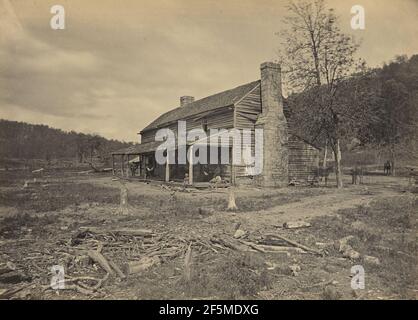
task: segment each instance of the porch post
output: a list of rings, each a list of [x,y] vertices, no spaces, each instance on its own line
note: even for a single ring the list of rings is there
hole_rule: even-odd
[[[121,156],[121,176],[124,177],[125,173],[125,162],[124,164],[125,159],[125,155],[123,153]]]
[[[112,171],[113,177],[115,174],[115,167],[114,154],[112,154]]]
[[[146,177],[146,171],[147,173],[146,166],[146,162],[145,164],[146,159],[145,155],[141,155],[141,165],[143,168],[143,176],[145,181]]]
[[[165,182],[169,182],[170,176],[169,159],[169,150],[167,149],[166,165],[165,172]]]
[[[130,175],[130,163],[129,165],[130,156],[131,155],[127,154],[127,161],[126,159],[127,163],[126,176],[128,179]]]
[[[189,185],[193,185],[193,158],[192,154],[193,150],[193,145],[189,147],[189,153],[188,157],[189,165]]]

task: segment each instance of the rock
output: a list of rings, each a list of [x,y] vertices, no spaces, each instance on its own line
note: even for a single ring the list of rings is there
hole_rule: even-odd
[[[338,242],[336,244],[337,247],[335,248],[338,249],[340,252],[341,250],[341,248],[347,245],[353,244],[352,243],[355,238],[353,237],[355,236],[350,235],[338,240]]]
[[[341,292],[340,292],[331,285],[324,287],[323,296],[323,298],[326,300],[339,300],[343,297],[342,296]]]
[[[295,264],[294,265],[290,265],[289,267],[291,271],[293,276],[297,276],[300,271],[301,271],[301,267],[299,265]]]
[[[349,246],[343,252],[343,257],[348,258],[352,260],[356,260],[360,258],[360,253],[359,253]]]
[[[239,239],[237,238],[242,238],[246,233],[244,230],[240,229],[236,230],[236,231],[234,235],[234,238]]]
[[[274,270],[279,266],[276,263],[268,261],[265,262],[265,263],[267,267],[267,270]]]
[[[210,215],[214,213],[215,211],[214,209],[210,208],[199,208],[199,214],[202,215]]]
[[[379,266],[380,264],[380,260],[376,257],[366,255],[364,256],[363,257],[364,262],[365,262],[372,265]]]
[[[233,230],[235,231],[239,229],[241,225],[241,223],[239,222],[235,223],[233,226]]]
[[[12,271],[16,270],[17,267],[16,266],[13,262],[8,261],[6,264],[6,267],[10,270],[14,270]]]
[[[352,236],[350,235],[339,240],[338,243],[338,248],[339,252],[343,254],[343,257],[348,258],[354,260],[356,260],[360,258],[360,254],[356,251],[354,250],[350,244],[354,240],[354,236]]]

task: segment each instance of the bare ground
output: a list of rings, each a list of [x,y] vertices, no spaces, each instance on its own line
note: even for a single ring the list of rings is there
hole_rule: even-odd
[[[236,190],[237,212],[227,212],[228,191],[224,189],[193,190],[187,192],[174,188],[162,188],[157,184],[148,185],[140,182],[126,182],[129,194],[129,215],[115,215],[119,209],[120,182],[108,176],[81,176],[73,173],[49,172],[23,189],[25,179],[34,179],[29,173],[9,172],[0,175],[0,267],[11,263],[16,274],[15,279],[0,282],[0,293],[7,298],[57,299],[163,299],[213,298],[291,299],[415,299],[417,294],[416,231],[416,196],[408,191],[406,179],[387,177],[366,177],[364,186],[348,186],[344,189],[299,187],[271,190],[243,187]],[[115,262],[125,273],[127,263],[151,256],[157,256],[159,263],[140,273],[129,275],[125,280],[113,275],[98,288],[88,293],[81,293],[74,289],[52,290],[49,285],[52,265],[64,265],[68,279],[83,276],[99,279],[106,275],[102,268],[84,256],[85,250],[97,248],[99,243],[103,246],[102,253],[106,258]],[[294,250],[272,253],[258,252],[245,245],[235,248],[213,243],[214,237],[220,237],[241,245],[233,236],[237,227],[245,232],[243,240],[260,245],[267,234],[277,234],[321,252],[322,256]],[[121,228],[151,229],[154,234],[151,238],[135,237],[113,234],[104,235],[86,231],[90,226],[109,231]],[[357,264],[364,265],[367,281],[365,290],[352,290],[350,268]],[[354,236],[352,247],[360,253],[360,258],[354,260],[343,256],[335,245],[343,236]],[[191,280],[185,281],[184,257],[190,244],[192,249]],[[311,227],[296,229],[283,229],[283,222],[302,221],[311,223]],[[371,263],[364,256],[372,256],[379,259],[379,265]],[[84,281],[79,284],[91,288],[95,282]]]

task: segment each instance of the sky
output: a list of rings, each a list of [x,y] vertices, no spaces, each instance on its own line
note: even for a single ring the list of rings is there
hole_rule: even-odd
[[[60,129],[99,134],[105,137],[128,141],[138,141],[138,132],[161,114],[179,106],[179,96],[191,95],[197,99],[259,79],[259,65],[265,61],[273,61],[278,58],[279,40],[276,34],[283,26],[287,0],[52,0],[0,0],[0,118],[47,125]],[[328,5],[337,11],[344,31],[352,34],[363,41],[358,54],[372,67],[379,66],[400,54],[418,54],[418,0],[328,0]],[[365,9],[366,29],[353,31],[350,27],[352,5],[362,5]],[[50,27],[51,7],[58,4],[65,8],[65,30],[54,30]]]

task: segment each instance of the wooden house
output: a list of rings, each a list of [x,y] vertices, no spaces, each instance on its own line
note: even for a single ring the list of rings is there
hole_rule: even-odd
[[[280,66],[275,63],[268,62],[261,65],[261,79],[197,100],[190,96],[184,96],[180,98],[180,106],[163,114],[140,131],[141,141],[139,145],[117,151],[112,153],[115,174],[165,181],[182,181],[188,176],[189,183],[208,181],[217,176],[233,184],[256,184],[262,186],[278,187],[287,185],[290,180],[308,181],[314,178],[319,162],[319,149],[309,142],[309,138],[295,135],[289,111],[285,100],[282,96]],[[243,163],[233,163],[232,159],[226,164],[190,164],[182,165],[176,163],[162,165],[155,162],[155,152],[162,141],[155,141],[156,133],[159,129],[168,128],[172,130],[178,139],[178,121],[186,121],[186,130],[199,129],[209,133],[211,129],[235,129],[252,131],[251,151],[254,156],[254,132],[256,128],[263,129],[263,168],[261,174],[255,175],[248,166]],[[137,165],[131,171],[133,158]],[[187,143],[187,149],[192,148],[194,143]],[[217,146],[220,154],[224,146]],[[208,153],[211,153],[211,146],[208,144]],[[231,155],[231,147],[227,152]]]

